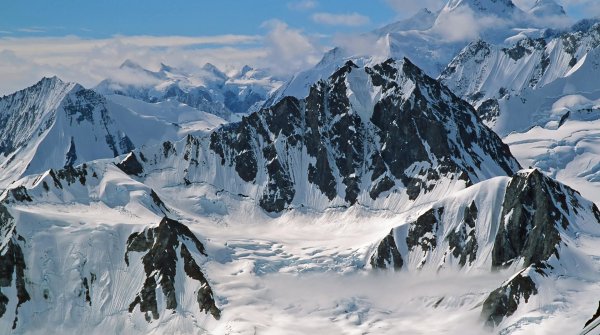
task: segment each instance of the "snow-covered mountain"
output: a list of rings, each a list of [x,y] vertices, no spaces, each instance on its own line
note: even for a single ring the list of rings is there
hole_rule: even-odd
[[[199,72],[192,73],[162,64],[158,71],[151,71],[143,68],[129,59],[123,63],[120,68],[121,75],[116,78],[103,80],[94,90],[106,95],[116,94],[133,98],[152,103],[170,101],[183,103],[198,110],[216,115],[228,120],[232,114],[246,114],[258,110],[270,94],[281,85],[280,81],[259,70],[246,66],[236,73],[229,76],[210,63],[205,64]]]
[[[523,11],[519,8],[510,0],[449,0],[442,10],[438,20],[445,20],[444,16],[454,12],[468,10],[478,13],[491,15],[500,18],[510,19],[518,15],[523,15]]]
[[[563,17],[567,15],[563,7],[553,0],[536,0],[534,6],[528,11],[531,15],[542,18],[547,17]]]
[[[560,32],[538,24],[547,18],[564,19],[564,10],[552,0],[538,0],[531,9],[520,9],[509,0],[451,0],[438,11],[422,10],[412,17],[359,37],[370,40],[370,50],[335,47],[313,68],[300,73],[274,93],[280,82],[247,66],[236,74],[226,74],[210,64],[194,75],[163,64],[158,71],[149,71],[128,60],[121,68],[124,76],[104,81],[93,91],[53,77],[0,100],[0,168],[2,172],[0,202],[0,333],[45,334],[50,328],[63,333],[202,334],[306,333],[381,334],[463,334],[493,332],[504,334],[562,334],[596,327],[600,282],[600,217],[598,140],[600,95],[594,85],[599,74],[598,26],[588,20]],[[460,30],[466,19],[471,31]]]
[[[369,263],[375,268],[388,268],[407,271],[426,270],[444,271],[452,269],[462,271],[510,269],[505,282],[482,302],[481,316],[489,326],[508,326],[513,323],[515,318],[524,318],[539,313],[537,306],[554,304],[554,297],[561,294],[551,283],[565,276],[581,281],[598,279],[590,259],[595,257],[593,245],[580,236],[596,237],[600,230],[600,212],[595,204],[583,198],[575,191],[554,181],[537,170],[524,170],[511,177],[500,177],[485,181],[434,204],[413,220],[392,230],[379,244]]]
[[[458,55],[474,48],[473,41],[480,39],[491,45],[499,45],[498,49],[509,48],[517,41],[524,38],[536,39],[545,36],[551,29],[556,27],[556,20],[546,20],[546,8],[553,8],[551,0],[539,2],[529,13],[519,8],[510,0],[450,0],[438,11],[423,9],[410,18],[380,28],[360,37],[368,42],[370,47],[366,50],[355,50],[352,45],[336,47],[324,55],[323,59],[312,68],[297,73],[270,98],[267,105],[271,105],[286,96],[305,97],[311,84],[319,80],[327,78],[330,73],[350,59],[356,64],[372,66],[389,58],[400,59],[406,56],[430,76],[437,77],[444,72],[443,77],[447,77],[448,67],[452,68],[453,64],[447,65],[456,57],[466,57]],[[497,64],[493,61],[501,57],[490,57],[490,63],[473,70],[474,76],[484,76],[494,66],[501,68],[507,64]],[[530,55],[524,48],[529,47],[524,42],[525,46],[514,47],[518,50],[510,53],[513,59],[523,53]],[[460,78],[443,81],[454,90]],[[476,92],[464,92],[458,89],[455,93],[465,97]],[[482,62],[476,62],[479,57],[470,56],[478,66]],[[518,70],[505,69],[515,76]],[[463,78],[468,78],[469,73],[465,73]],[[483,74],[479,74],[476,70],[482,70]],[[481,53],[486,54],[485,48]],[[478,85],[469,83],[464,85]],[[491,95],[498,93],[494,91]]]
[[[478,109],[479,116],[510,145],[513,152],[524,166],[536,167],[570,186],[579,190],[587,197],[596,202],[600,201],[598,196],[600,188],[596,176],[598,162],[595,156],[595,131],[598,120],[596,111],[600,95],[595,83],[599,73],[600,54],[599,35],[600,24],[590,20],[577,25],[574,31],[552,35],[546,39],[523,39],[510,48],[503,48],[481,41],[473,43],[457,56],[439,79],[447,85],[457,94],[470,100]]]
[[[546,85],[559,78],[565,77],[586,54],[599,46],[599,32],[600,24],[594,24],[586,23],[573,26],[572,31],[557,34],[553,33],[545,38],[533,38],[522,36],[507,45],[498,45],[481,40],[471,43],[460,52],[449,64],[441,75],[439,79],[458,95],[466,98],[478,107],[484,102],[491,99],[500,99],[510,95],[519,95],[527,88],[538,88]]]
[[[3,172],[0,181],[1,189],[22,176],[39,173],[49,169],[77,165],[94,159],[115,157],[128,152],[138,147],[160,143],[166,139],[175,140],[189,133],[203,133],[225,122],[215,117],[197,111],[193,116],[194,122],[183,127],[164,116],[151,115],[147,106],[133,106],[124,101],[118,104],[93,91],[74,83],[65,83],[57,77],[43,79],[33,86],[13,94],[0,98],[0,167]],[[162,106],[161,113],[166,114],[168,110]],[[176,108],[178,114],[183,114],[181,108]]]
[[[190,137],[179,143],[166,142],[160,154],[141,150],[134,158],[142,168],[140,174],[163,170],[167,167],[174,167],[179,171],[168,183],[173,184],[207,183],[250,198],[269,212],[280,212],[287,208],[307,207],[321,210],[330,207],[358,204],[372,208],[401,209],[416,203],[424,203],[489,178],[514,173],[520,167],[507,148],[494,133],[481,125],[472,108],[404,58],[401,62],[390,60],[372,67],[359,67],[350,62],[336,71],[328,80],[316,83],[306,99],[285,98],[272,107],[246,117],[239,123],[224,126],[205,138]]]
[[[139,138],[131,138],[114,116],[126,118],[125,111],[116,111],[117,106],[111,105],[101,96],[76,84],[62,82],[59,78],[43,78],[36,85],[0,99],[0,112],[2,123],[2,155],[0,159],[3,171],[2,178],[2,187],[24,175],[42,172],[53,167],[60,167],[79,164],[90,160],[107,157],[114,157],[132,150]]]

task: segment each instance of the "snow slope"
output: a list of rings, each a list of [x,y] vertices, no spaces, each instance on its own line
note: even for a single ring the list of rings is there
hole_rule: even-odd
[[[459,96],[466,98],[477,106],[489,99],[501,99],[510,96],[519,96],[527,89],[533,89],[540,88],[575,71],[578,63],[592,50],[598,47],[600,23],[591,25],[580,24],[574,26],[567,32],[554,33],[550,32],[548,36],[533,36],[523,33],[505,43],[495,43],[487,41],[480,41],[472,42],[459,53],[442,73],[439,79]]]
[[[86,332],[93,334],[124,332],[131,334],[191,333],[240,334],[259,332],[278,334],[299,334],[309,332],[332,332],[344,334],[427,334],[433,332],[442,334],[487,333],[480,318],[482,302],[518,270],[522,262],[498,272],[489,272],[493,260],[489,254],[499,225],[505,190],[516,178],[499,177],[477,184],[437,202],[401,213],[358,206],[317,211],[307,208],[289,210],[277,215],[268,214],[249,199],[208,184],[164,185],[159,176],[177,171],[156,171],[143,178],[126,174],[128,155],[115,160],[98,161],[65,170],[55,170],[22,179],[2,195],[1,205],[13,219],[3,216],[2,249],[9,240],[22,251],[28,298],[18,307],[17,281],[0,285],[8,300],[0,325],[4,333],[41,334],[50,326],[65,333]],[[598,291],[597,279],[598,253],[594,246],[600,225],[593,226],[591,203],[567,191],[566,209],[570,227],[560,233],[568,247],[560,247],[561,261],[577,260],[577,270],[568,267],[558,282],[535,278],[540,291],[528,304],[519,304],[518,311],[496,328],[507,334],[523,334],[539,331],[549,335],[565,332],[565,320],[582,323],[595,303],[591,293]],[[151,253],[133,250],[132,241],[159,227],[163,215],[184,224],[205,248],[193,248],[192,235],[185,235],[162,247],[180,254],[183,244],[188,248],[211,288],[219,319],[199,308],[196,295],[202,284],[188,276],[181,258],[175,258],[175,275],[166,282],[156,275],[156,318],[133,303],[149,278],[144,261],[154,259]],[[407,258],[410,270],[397,272],[372,271],[368,265],[379,240],[393,228],[419,218],[430,208],[444,207],[447,221],[439,231],[439,247],[424,257],[418,252]],[[462,226],[465,210],[473,201],[478,207],[476,236],[481,246],[473,263],[461,269],[457,258],[441,254],[447,245],[444,236]],[[165,288],[174,287],[176,306],[170,309]],[[555,184],[533,171],[520,172],[524,179],[533,175],[544,183]],[[550,262],[558,271],[560,263],[554,260]]]
[[[405,224],[393,229],[379,245],[370,262],[373,267],[393,269],[397,271],[426,271],[437,272],[454,271],[477,272],[504,269],[506,281],[484,299],[481,314],[487,325],[498,327],[501,333],[528,333],[528,327],[534,319],[540,322],[545,319],[564,318],[563,312],[569,305],[578,303],[565,288],[569,287],[574,291],[596,288],[598,280],[597,250],[592,243],[600,231],[600,212],[595,204],[585,199],[575,191],[550,179],[537,170],[524,170],[512,177],[500,177],[479,183],[426,208]],[[576,315],[577,319],[582,326],[587,315]],[[552,310],[558,310],[555,316]]]

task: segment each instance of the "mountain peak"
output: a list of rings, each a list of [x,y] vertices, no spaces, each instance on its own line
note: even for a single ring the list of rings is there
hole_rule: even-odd
[[[159,72],[174,72],[176,70],[175,68],[165,64],[161,62]]]
[[[443,11],[454,11],[461,8],[468,7],[473,11],[488,14],[499,16],[504,16],[507,14],[512,14],[518,9],[511,0],[450,0],[445,7]]]
[[[33,86],[41,86],[48,87],[67,84],[65,82],[55,75],[54,76],[48,77],[44,77]]]
[[[143,70],[143,67],[141,66],[137,63],[132,60],[128,59],[126,59],[119,67],[119,69],[128,69]]]
[[[207,63],[203,65],[202,68],[203,69],[207,71],[214,72],[222,73],[220,69],[213,64],[211,63]]]
[[[422,8],[413,15],[407,18],[384,26],[374,31],[375,34],[380,35],[384,35],[390,33],[411,30],[426,30],[432,27],[435,20],[439,11],[434,12],[426,8]]]
[[[244,65],[241,70],[240,72],[240,76],[244,76],[249,72],[253,70],[254,70],[251,66],[247,65]]]
[[[559,16],[566,16],[566,13],[563,7],[553,0],[537,0],[533,7],[528,12],[533,15],[538,17]]]

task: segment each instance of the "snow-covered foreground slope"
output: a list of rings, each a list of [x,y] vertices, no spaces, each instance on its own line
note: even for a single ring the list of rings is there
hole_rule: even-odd
[[[203,245],[189,229],[177,221],[162,219],[169,211],[151,189],[129,178],[112,164],[97,163],[58,171],[52,170],[41,175],[21,180],[17,188],[4,194],[1,207],[2,247],[2,259],[0,312],[2,316],[1,333],[47,333],[49,329],[66,333],[85,332],[100,334],[134,331],[166,333],[177,332],[188,333],[195,330],[189,316],[201,323],[211,314],[218,319],[219,311],[214,305],[211,289],[200,268],[206,261],[206,253]]]
[[[427,270],[441,272],[451,269],[469,272],[478,272],[504,269],[509,275],[504,274],[506,281],[483,300],[480,316],[488,325],[511,331],[526,328],[528,323],[554,317],[562,319],[565,315],[553,315],[550,309],[562,310],[578,302],[572,299],[574,294],[563,291],[568,287],[575,291],[597,287],[598,277],[597,249],[594,245],[600,231],[600,212],[596,205],[580,196],[577,192],[550,179],[537,170],[524,170],[511,178],[500,177],[477,184],[455,195],[442,200],[403,225],[394,229],[382,240],[371,260],[372,266],[410,272]],[[576,316],[582,326],[589,316],[585,314]],[[577,314],[568,314],[569,319]]]
[[[165,185],[155,178],[131,176],[122,171],[132,168],[124,161],[99,161],[64,170],[53,171],[23,179],[2,196],[2,257],[11,257],[15,266],[2,273],[0,286],[7,301],[0,304],[2,333],[42,334],[50,327],[65,333],[85,332],[94,334],[121,333],[297,334],[310,332],[352,334],[480,334],[488,332],[481,317],[483,302],[509,278],[532,260],[517,258],[514,264],[498,272],[490,271],[496,256],[489,256],[505,211],[507,185],[517,184],[512,190],[513,195],[527,199],[560,196],[559,188],[567,197],[553,202],[536,201],[513,204],[523,217],[537,213],[567,220],[560,223],[560,262],[552,256],[548,263],[555,269],[545,269],[549,279],[534,278],[538,291],[527,304],[520,300],[517,311],[500,325],[506,334],[559,334],[566,330],[565,320],[582,325],[593,314],[598,286],[598,250],[594,246],[600,232],[600,223],[595,223],[591,203],[533,171],[520,172],[521,180],[533,179],[532,188],[539,182],[559,189],[533,189],[517,186],[519,178],[499,177],[475,185],[438,202],[399,213],[387,210],[372,210],[358,206],[320,211],[308,208],[288,210],[276,215],[268,214],[252,200],[207,184]],[[380,240],[395,227],[418,220],[431,208],[443,208],[447,218],[434,235],[419,235],[413,256],[407,257],[407,269],[396,272],[373,271],[370,264]],[[459,238],[469,238],[470,233],[462,234],[461,229],[469,226],[463,212],[474,203],[478,209],[475,217],[478,248],[473,261],[467,256],[464,268],[447,243],[453,230]],[[552,233],[553,221],[542,228],[529,227],[531,234]],[[420,252],[431,246],[434,237],[440,240],[433,252]],[[514,223],[527,222],[514,215]],[[550,279],[560,275],[561,279],[555,283]]]

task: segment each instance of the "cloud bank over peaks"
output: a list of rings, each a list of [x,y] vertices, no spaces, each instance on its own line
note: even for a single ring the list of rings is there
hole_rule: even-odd
[[[211,63],[226,72],[240,70],[245,64],[257,68],[263,68],[278,76],[288,76],[301,69],[316,64],[325,50],[319,38],[311,36],[289,26],[284,21],[272,20],[263,23],[264,35],[169,36],[117,36],[99,39],[88,39],[75,36],[14,38],[8,37],[0,37],[0,74],[3,79],[0,83],[0,96],[11,93],[34,84],[43,76],[57,76],[66,81],[78,82],[87,87],[93,87],[104,79],[117,77],[130,81],[151,84],[153,79],[138,75],[131,75],[119,67],[125,60],[130,59],[144,68],[157,69],[163,63],[194,73],[199,71],[207,63]]]

